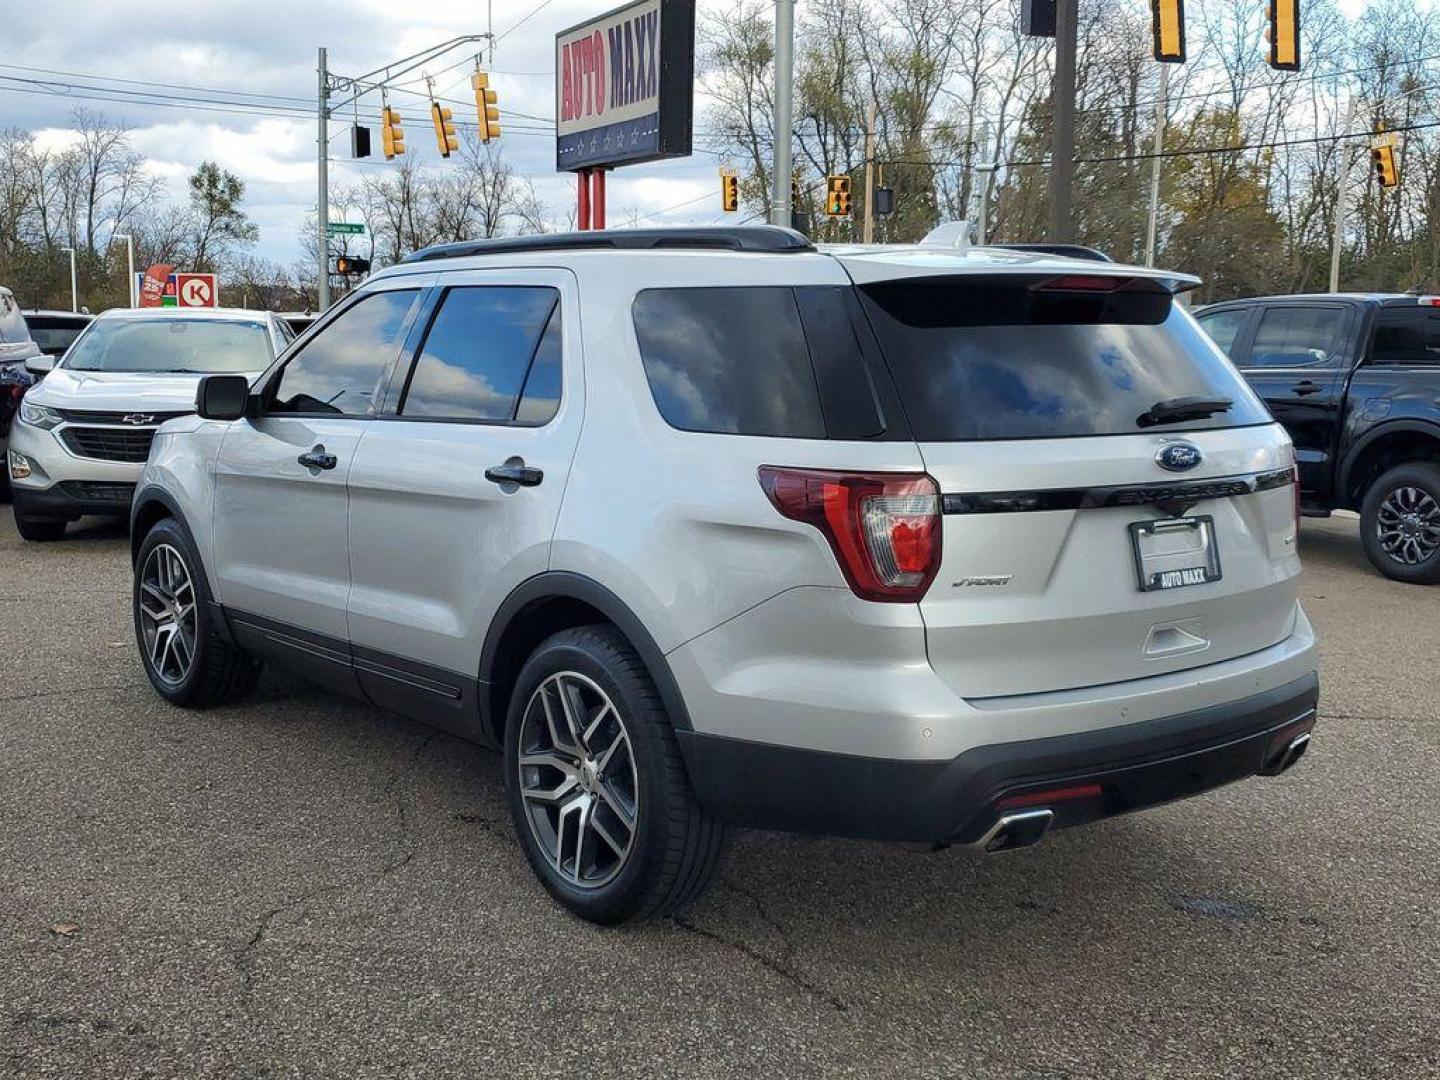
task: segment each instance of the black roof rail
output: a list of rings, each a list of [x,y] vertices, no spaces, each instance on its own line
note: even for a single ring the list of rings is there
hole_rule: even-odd
[[[1114,262],[1108,255],[1094,248],[1078,244],[1058,243],[993,243],[985,246],[1020,251],[1028,251],[1102,262]]]
[[[809,239],[797,231],[770,225],[600,230],[485,239],[431,246],[409,255],[402,262],[409,263],[448,258],[508,253],[568,250],[627,250],[690,249],[774,253],[806,252],[815,250]]]

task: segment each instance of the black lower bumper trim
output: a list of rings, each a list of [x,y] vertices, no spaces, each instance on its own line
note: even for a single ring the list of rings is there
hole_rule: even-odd
[[[135,488],[135,484],[112,482],[65,481],[40,491],[33,491],[16,486],[11,489],[17,509],[28,516],[73,520],[86,515],[128,516]]]
[[[1190,796],[1256,774],[1271,764],[1277,747],[1314,724],[1319,679],[1313,673],[1273,690],[1237,701],[1160,719],[1073,734],[976,747],[949,761],[921,762],[871,758],[798,749],[692,732],[677,732],[693,785],[705,811],[723,821],[746,826],[884,840],[968,843],[978,841],[998,818],[997,804],[1049,805],[1044,794],[1057,789],[1085,789],[1083,796],[1054,802],[1055,827],[1065,827]]]

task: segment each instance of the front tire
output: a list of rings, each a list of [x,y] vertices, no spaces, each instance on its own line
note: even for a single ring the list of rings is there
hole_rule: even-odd
[[[1369,487],[1361,507],[1361,535],[1365,551],[1372,564],[1385,576],[1408,583],[1429,584],[1440,582],[1440,466],[1425,462],[1410,462],[1388,470]]]
[[[145,669],[155,691],[174,705],[196,708],[238,700],[254,687],[262,668],[223,638],[216,624],[205,575],[187,533],[174,518],[165,518],[155,524],[142,542],[136,563],[132,589],[132,609],[137,643]]]
[[[560,631],[541,644],[522,668],[511,699],[506,722],[505,755],[508,800],[516,833],[531,867],[552,896],[573,913],[594,923],[611,924],[668,913],[692,901],[704,888],[717,868],[724,828],[704,815],[690,787],[670,720],[647,668],[627,641],[611,626],[587,626]]]

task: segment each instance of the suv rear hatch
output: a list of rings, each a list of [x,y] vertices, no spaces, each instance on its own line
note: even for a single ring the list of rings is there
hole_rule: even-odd
[[[876,263],[851,268],[930,475],[939,483],[943,509],[943,562],[921,604],[931,664],[958,694],[971,699],[1068,690],[1200,667],[1269,647],[1292,633],[1296,582],[1293,458],[1288,440],[1238,374],[1171,297],[1172,282],[1132,269],[1029,262],[1011,271],[883,278]]]

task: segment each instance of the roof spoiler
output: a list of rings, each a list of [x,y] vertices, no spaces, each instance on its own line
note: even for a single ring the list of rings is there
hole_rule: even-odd
[[[564,250],[629,250],[676,249],[723,250],[738,252],[783,253],[815,251],[808,238],[794,230],[768,225],[745,226],[596,230],[589,231],[495,238],[437,245],[420,250],[406,257],[402,262],[411,263],[444,258],[509,253]]]
[[[1040,253],[1103,262],[1114,262],[1108,255],[1094,248],[1083,245],[1063,243],[994,243],[986,246],[1004,249]]]

